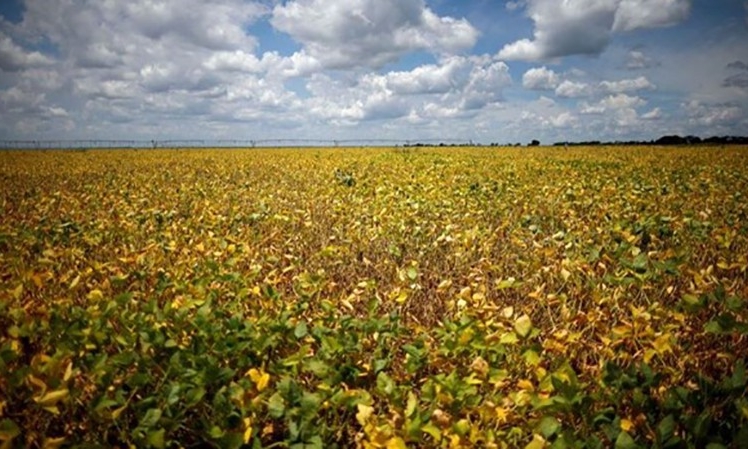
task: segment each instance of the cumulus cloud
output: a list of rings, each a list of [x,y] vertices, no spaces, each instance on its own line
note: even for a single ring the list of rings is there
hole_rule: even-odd
[[[742,108],[736,105],[724,104],[705,104],[696,100],[692,100],[681,105],[693,124],[697,124],[707,127],[715,127],[735,124],[744,117]]]
[[[477,109],[502,100],[502,90],[512,83],[506,63],[486,56],[449,56],[442,59],[439,63],[420,66],[408,71],[391,71],[383,74],[367,73],[352,82],[334,78],[326,74],[314,74],[307,84],[307,90],[313,95],[307,102],[312,113],[321,119],[336,123],[355,123],[359,121],[399,118],[417,122],[424,118],[440,118],[465,116]]]
[[[643,28],[649,28],[672,25],[685,19],[690,11],[690,0],[567,0],[562,2],[555,0],[526,0],[525,5],[527,14],[535,24],[533,39],[522,39],[504,46],[499,53],[499,57],[511,60],[539,60],[578,54],[599,54],[607,47],[613,33]]]
[[[637,50],[633,50],[628,53],[627,58],[625,65],[625,68],[632,70],[646,69],[652,67],[657,64],[649,57],[645,55],[642,51]]]
[[[602,99],[599,102],[591,104],[584,101],[581,105],[581,112],[585,114],[601,114],[606,112],[636,108],[646,104],[646,101],[638,97],[624,94],[619,94],[615,95],[610,95]]]
[[[551,118],[550,121],[553,126],[557,128],[567,128],[576,125],[578,122],[578,118],[570,112],[566,111],[556,116]]]
[[[559,76],[552,70],[548,69],[544,66],[542,67],[529,69],[523,76],[522,80],[522,84],[524,88],[532,90],[551,90],[556,88],[560,84]]]
[[[634,79],[627,79],[616,81],[602,81],[600,84],[600,88],[604,91],[610,93],[620,93],[655,89],[655,87],[646,77],[642,76]]]
[[[572,98],[588,96],[592,93],[592,89],[588,84],[581,82],[576,82],[568,80],[564,80],[563,82],[559,84],[555,90],[555,94],[560,97]]]
[[[690,12],[691,5],[689,0],[622,0],[616,12],[613,27],[613,31],[628,31],[640,28],[650,28],[668,26],[676,24],[686,19]]]
[[[276,6],[273,11],[271,22],[275,28],[289,34],[300,43],[308,54],[321,62],[326,68],[377,67],[396,60],[408,51],[423,50],[438,54],[456,54],[473,46],[477,40],[478,32],[467,20],[438,16],[426,6],[423,0],[294,0]]]
[[[642,119],[649,120],[659,120],[664,117],[660,107],[656,107],[650,111],[647,112],[641,116]]]
[[[5,35],[0,32],[0,71],[15,72],[26,68],[47,66],[53,63],[52,59],[36,51],[27,51],[15,43],[9,36]]]
[[[639,116],[636,109],[646,104],[646,101],[636,96],[631,96],[624,94],[617,94],[615,95],[610,95],[593,104],[584,102],[581,104],[580,113],[590,115],[597,115],[603,117],[606,121],[611,120],[617,127],[632,127],[640,123]],[[659,114],[659,112],[650,111],[648,119],[654,119],[653,114]]]

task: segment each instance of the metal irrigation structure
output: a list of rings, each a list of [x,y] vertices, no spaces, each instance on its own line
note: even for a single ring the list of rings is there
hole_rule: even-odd
[[[199,139],[131,140],[119,139],[115,140],[99,139],[75,140],[0,140],[0,149],[116,149],[124,148],[143,149],[174,148],[255,148],[278,147],[332,147],[397,146],[434,145],[473,145],[473,140],[443,139],[428,138],[428,139],[284,139]]]

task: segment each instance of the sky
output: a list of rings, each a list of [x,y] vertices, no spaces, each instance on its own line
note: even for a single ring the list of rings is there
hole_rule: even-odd
[[[748,135],[748,0],[729,0],[95,0],[0,0],[0,140],[93,139],[391,139],[400,140],[451,139],[485,143],[544,142],[596,140],[647,140],[666,135]]]

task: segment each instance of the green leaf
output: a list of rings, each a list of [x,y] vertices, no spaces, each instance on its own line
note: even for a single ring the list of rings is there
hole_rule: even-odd
[[[692,313],[698,312],[706,307],[706,299],[698,297],[694,295],[687,294],[682,297],[680,305],[686,311]]]
[[[658,424],[657,429],[657,434],[661,442],[666,442],[674,435],[675,429],[675,420],[673,415],[668,415]]]
[[[321,378],[326,376],[329,372],[330,368],[328,364],[316,358],[312,358],[305,361],[304,364],[306,369]]]
[[[730,310],[734,312],[739,312],[744,306],[744,301],[740,298],[736,296],[730,296],[732,297],[728,297],[725,303],[726,307]]]
[[[300,339],[304,337],[308,334],[308,328],[306,322],[302,321],[296,325],[294,332],[294,336],[298,339]]]
[[[300,400],[300,406],[302,414],[306,416],[315,415],[322,401],[318,394],[310,393],[305,392]]]
[[[615,449],[638,449],[638,446],[633,438],[626,432],[622,430],[618,436],[615,443]]]
[[[140,422],[140,426],[148,428],[152,427],[157,424],[160,419],[162,415],[162,410],[155,408],[150,408],[146,413],[142,420]]]
[[[386,368],[388,364],[389,363],[387,359],[378,359],[376,360],[375,360],[373,368],[375,373],[378,373]]]
[[[147,434],[146,441],[149,446],[159,449],[163,449],[165,446],[165,429],[160,429],[155,431],[152,431]]]
[[[283,398],[279,392],[275,392],[268,400],[268,412],[272,418],[280,418],[284,416],[285,410],[285,402]]]
[[[20,429],[11,419],[5,419],[0,422],[0,441],[9,441],[17,437],[20,433]]]
[[[549,416],[544,416],[541,420],[536,429],[547,439],[554,435],[561,429],[561,425],[559,421],[555,417]]]
[[[520,336],[524,338],[528,336],[531,331],[533,326],[530,317],[526,314],[524,314],[515,321],[514,326],[516,333]]]
[[[407,270],[407,275],[410,280],[413,281],[417,278],[418,274],[418,272],[416,268],[412,266],[409,266]]]
[[[540,363],[541,359],[539,355],[536,351],[532,350],[529,350],[524,352],[522,356],[527,364],[531,366],[536,366]]]
[[[736,390],[741,390],[745,388],[746,384],[746,371],[745,364],[743,360],[736,361],[734,370],[731,378],[732,388]]]
[[[433,424],[431,423],[427,423],[421,427],[421,431],[428,434],[429,435],[437,442],[441,441],[441,430]]]
[[[225,432],[220,426],[216,425],[215,425],[213,426],[212,426],[209,432],[210,437],[214,439],[218,439],[222,438],[225,434]]]
[[[377,383],[377,389],[386,396],[390,396],[394,392],[395,384],[391,377],[384,372],[380,372],[377,376],[376,385]]]
[[[411,390],[408,395],[405,412],[405,417],[411,417],[415,412],[418,404],[418,400],[414,393]]]

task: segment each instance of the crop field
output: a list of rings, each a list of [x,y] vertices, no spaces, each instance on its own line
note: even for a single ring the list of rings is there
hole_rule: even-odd
[[[500,148],[384,148],[368,149],[0,151],[0,447],[404,448],[748,448],[748,148],[702,147]]]

